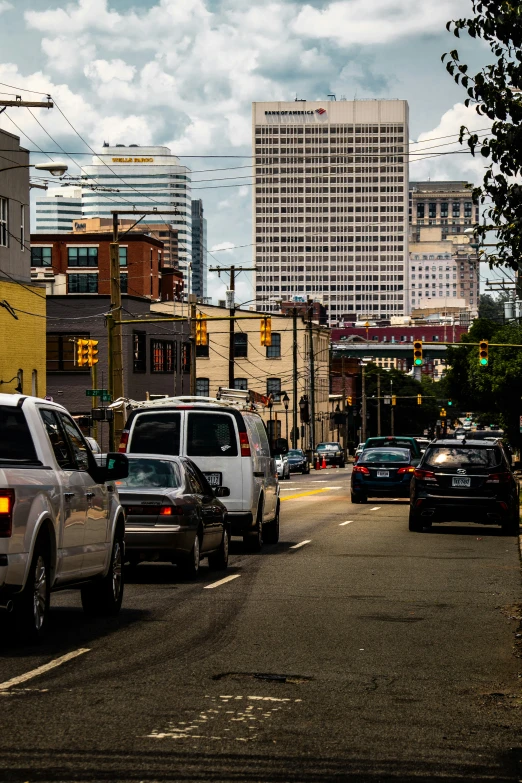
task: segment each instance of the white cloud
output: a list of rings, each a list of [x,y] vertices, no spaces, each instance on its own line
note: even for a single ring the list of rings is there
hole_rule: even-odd
[[[106,83],[115,80],[126,82],[132,81],[136,72],[136,67],[128,64],[120,59],[114,59],[110,61],[104,60],[95,60],[90,62],[85,66],[84,71],[85,75],[93,79],[97,79],[101,82]]]
[[[0,14],[9,10],[12,10],[14,7],[12,3],[8,2],[8,0],[0,0]]]
[[[210,249],[210,252],[222,251],[228,253],[236,246],[233,242],[225,241],[212,246]]]

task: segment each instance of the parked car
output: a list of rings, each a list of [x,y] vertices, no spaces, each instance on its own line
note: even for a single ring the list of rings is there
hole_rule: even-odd
[[[499,524],[507,535],[518,535],[520,505],[519,496],[519,484],[513,475],[507,455],[500,441],[471,439],[464,442],[440,439],[430,444],[414,474],[411,489],[409,525],[410,531],[421,531],[424,526],[437,522],[454,521],[470,521],[482,524]]]
[[[282,480],[290,480],[290,466],[288,460],[287,454],[274,454],[275,465],[278,477]]]
[[[199,397],[168,398],[140,403],[129,415],[119,448],[123,452],[189,457],[200,469],[212,487],[227,486],[231,494],[224,499],[232,535],[241,535],[246,545],[253,551],[258,551],[264,543],[277,543],[279,535],[280,498],[273,453],[287,453],[288,447],[285,440],[277,439],[271,452],[265,425],[260,415],[251,409],[248,392],[245,392],[245,401],[217,401]]]
[[[416,465],[420,461],[421,455],[421,450],[416,438],[407,436],[398,436],[371,437],[367,439],[364,445],[366,449],[376,447],[387,447],[407,448],[411,451],[412,464]]]
[[[411,479],[415,469],[411,462],[411,454],[409,449],[384,447],[365,449],[360,456],[357,464],[353,467],[351,479],[351,503],[365,503],[369,497],[409,497]]]
[[[308,459],[304,451],[300,449],[291,449],[288,453],[288,459],[290,472],[301,472],[304,474],[310,473],[310,466],[308,462]]]
[[[88,436],[84,436],[86,441],[90,447],[93,454],[100,454],[103,452],[102,451],[98,443],[94,438]]]
[[[336,442],[324,442],[318,444],[314,452],[314,462],[318,459],[321,463],[324,459],[327,465],[336,465],[342,468],[345,468],[345,459],[343,450],[340,443]]]
[[[354,454],[354,463],[357,463],[358,459],[359,459],[361,454],[364,450],[364,443],[360,443],[357,447]]]
[[[14,612],[14,620],[21,635],[35,641],[44,633],[48,618],[51,590],[67,587],[80,587],[83,609],[90,614],[117,615],[121,605],[124,587],[122,569],[125,521],[117,493],[107,491],[106,482],[126,478],[129,460],[123,454],[108,454],[104,465],[98,465],[80,430],[65,408],[42,399],[18,395],[0,394],[0,609]]]
[[[419,437],[415,438],[420,449],[422,455],[425,451],[430,442],[429,438]]]
[[[198,467],[188,458],[132,454],[128,456],[129,472],[127,477],[116,482],[120,499],[126,513],[125,538],[126,558],[133,566],[144,560],[157,560],[177,563],[187,576],[193,578],[198,575],[201,559],[207,557],[210,567],[214,569],[226,569],[228,564],[230,534],[226,508],[218,498],[228,496],[229,489],[222,486],[212,489]]]

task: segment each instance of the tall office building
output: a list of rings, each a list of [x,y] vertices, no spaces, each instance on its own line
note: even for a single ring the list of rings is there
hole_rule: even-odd
[[[192,272],[191,291],[200,299],[207,297],[207,221],[204,216],[204,212],[202,200],[192,200]]]
[[[74,221],[82,218],[82,197],[80,188],[64,187],[62,188],[50,188],[47,192],[45,197],[36,199],[36,228],[34,233],[71,233]]]
[[[425,226],[440,227],[443,240],[449,235],[464,233],[466,229],[479,222],[479,205],[473,203],[472,194],[473,185],[465,181],[428,181],[424,182],[410,182],[409,218],[410,226],[410,240],[419,242],[421,227]]]
[[[327,309],[329,323],[366,318],[388,318],[408,314],[408,105],[406,101],[391,101],[271,102],[253,104],[252,129],[255,156],[253,164],[253,231],[256,308],[262,310],[277,311],[279,301],[314,299],[321,301]]]
[[[85,188],[82,192],[82,209],[84,217],[111,217],[111,210],[120,209],[122,218],[126,217],[125,212],[134,209],[157,210],[158,214],[145,216],[140,224],[145,231],[150,226],[169,224],[178,231],[180,269],[186,277],[188,263],[191,259],[191,173],[167,147],[146,147],[117,145],[104,147],[102,153],[93,157],[92,164],[83,167],[83,176],[89,184],[112,188],[119,192],[104,192]],[[161,209],[179,210],[180,215],[162,216]]]

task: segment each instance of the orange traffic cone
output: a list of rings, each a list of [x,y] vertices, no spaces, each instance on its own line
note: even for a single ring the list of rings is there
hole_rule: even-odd
[[[317,457],[315,463],[315,470],[320,470],[321,468],[320,462],[319,461],[319,457]]]
[[[322,469],[326,469],[327,468],[325,456],[323,456],[321,467]]]

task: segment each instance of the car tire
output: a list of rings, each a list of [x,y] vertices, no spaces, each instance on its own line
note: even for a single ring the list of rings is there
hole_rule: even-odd
[[[124,573],[123,569],[124,549],[124,541],[123,532],[117,532],[113,544],[108,572],[104,577],[85,585],[81,589],[81,599],[84,612],[90,616],[115,616],[120,612],[124,590]]]
[[[413,513],[410,508],[409,517],[409,532],[422,532],[424,527],[423,523],[419,517]]]
[[[353,504],[357,504],[366,503],[368,498],[364,495],[351,492],[351,501]]]
[[[502,524],[501,528],[504,535],[511,536],[518,536],[520,533],[520,512],[518,504],[512,515]]]
[[[222,539],[218,550],[208,556],[208,564],[210,569],[215,570],[225,570],[228,568],[230,536],[228,526],[224,524]]]
[[[244,534],[243,539],[245,545],[249,552],[256,553],[261,551],[263,542],[263,522],[262,524],[263,508],[261,504],[258,509],[255,528],[252,532]]]
[[[201,556],[201,532],[198,528],[194,541],[194,543],[188,555],[186,555],[180,564],[184,578],[195,580],[199,575]]]
[[[48,543],[43,537],[39,537],[36,542],[26,584],[21,594],[17,596],[14,602],[14,617],[17,635],[26,642],[38,642],[44,635],[47,627],[50,604],[50,556]]]
[[[275,519],[270,522],[265,524],[263,528],[263,542],[269,545],[274,545],[279,542],[280,530],[280,502],[278,499]]]

